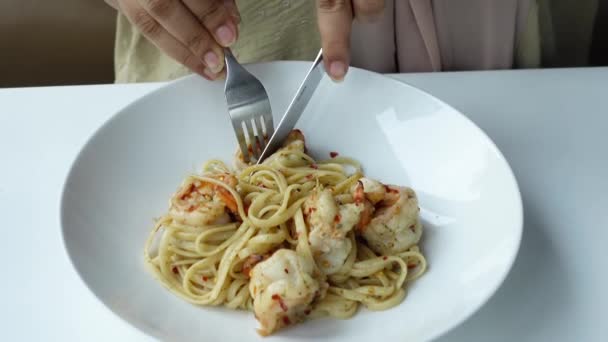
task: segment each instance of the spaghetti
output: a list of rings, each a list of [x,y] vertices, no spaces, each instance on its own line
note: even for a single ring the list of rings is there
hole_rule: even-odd
[[[158,220],[145,245],[145,262],[157,279],[174,294],[189,302],[199,305],[221,305],[234,309],[252,310],[261,324],[260,333],[266,335],[308,317],[330,316],[343,319],[353,316],[360,304],[371,310],[384,310],[399,304],[406,296],[405,286],[425,273],[426,261],[418,246],[422,229],[416,196],[411,189],[382,184],[364,177],[357,161],[332,154],[330,159],[318,162],[305,153],[304,138],[299,131],[294,131],[283,147],[262,164],[251,166],[240,163],[234,173],[222,162],[214,160],[205,164],[202,174],[189,175],[170,202],[169,212]]]

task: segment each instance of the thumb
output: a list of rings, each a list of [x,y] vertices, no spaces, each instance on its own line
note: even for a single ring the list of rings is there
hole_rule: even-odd
[[[350,0],[317,0],[317,17],[323,52],[325,70],[334,81],[339,81],[343,79],[347,71],[350,60],[350,37],[353,14]]]

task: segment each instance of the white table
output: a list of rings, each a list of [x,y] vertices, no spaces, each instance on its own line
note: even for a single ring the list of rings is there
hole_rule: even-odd
[[[442,341],[608,341],[608,153],[608,68],[514,71],[395,75],[399,79],[424,89],[458,108],[489,134],[511,163],[521,188],[525,209],[525,226],[520,253],[507,280],[492,299],[468,321],[443,337]],[[59,223],[59,202],[62,185],[71,163],[85,140],[110,116],[132,100],[159,87],[162,84],[137,84],[14,89],[0,89],[0,210],[2,221],[0,311],[0,341],[146,341],[151,339],[118,319],[97,300],[76,275],[63,248]]]

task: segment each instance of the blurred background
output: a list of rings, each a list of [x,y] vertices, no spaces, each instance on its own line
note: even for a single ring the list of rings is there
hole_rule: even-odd
[[[116,14],[103,0],[0,0],[0,87],[12,87],[74,84],[113,83],[113,50]],[[545,9],[539,16],[542,30],[551,30],[551,39],[542,42],[543,50],[555,52],[550,59],[543,59],[543,67],[569,67],[599,65],[608,65],[608,0],[537,0],[547,6],[540,6]]]
[[[113,83],[113,52],[116,12],[102,0],[0,0],[0,87],[101,83]]]

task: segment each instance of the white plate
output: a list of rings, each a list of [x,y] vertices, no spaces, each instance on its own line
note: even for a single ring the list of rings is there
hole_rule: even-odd
[[[425,231],[422,246],[430,265],[428,272],[411,286],[404,302],[396,308],[380,312],[361,310],[350,320],[326,319],[306,322],[270,337],[270,341],[322,339],[328,341],[413,341],[434,339],[466,319],[492,295],[508,273],[518,249],[522,230],[522,204],[516,181],[506,161],[491,140],[475,125],[454,109],[426,93],[388,78],[352,68],[345,82],[336,85],[325,79],[299,122],[314,157],[325,158],[331,150],[359,159],[368,175],[386,182],[411,186],[418,192]],[[255,332],[257,323],[251,313],[191,305],[170,294],[144,270],[142,248],[155,218],[166,210],[169,198],[184,177],[210,158],[230,159],[236,147],[231,126],[227,118],[222,84],[206,82],[197,77],[189,77],[173,83],[133,103],[107,122],[88,142],[75,162],[66,182],[61,207],[63,234],[67,250],[78,273],[97,297],[115,313],[136,327],[155,337],[171,341],[262,340]],[[249,66],[266,85],[277,122],[307,68],[307,63],[281,62]]]

